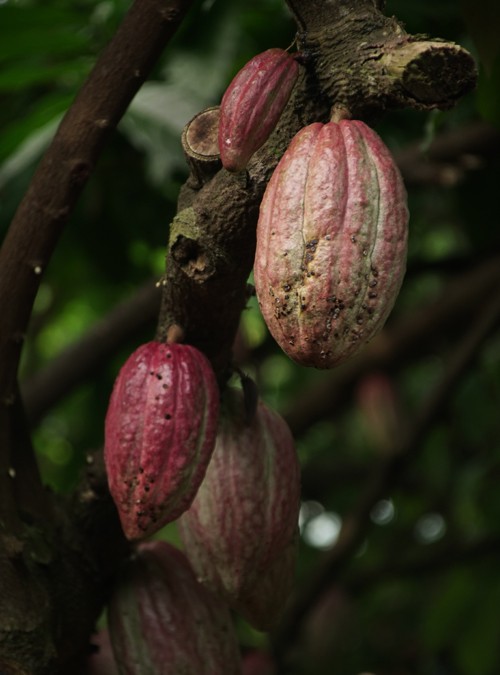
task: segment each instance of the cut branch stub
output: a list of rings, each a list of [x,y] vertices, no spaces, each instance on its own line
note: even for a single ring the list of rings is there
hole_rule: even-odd
[[[378,115],[385,109],[407,107],[422,110],[449,108],[474,87],[477,75],[474,61],[467,51],[454,43],[438,40],[421,40],[407,34],[395,18],[385,16],[371,3],[363,2],[339,15],[337,21],[324,23],[299,35],[299,49],[310,56],[309,67],[319,96],[328,100],[331,105],[336,102],[342,103],[351,111],[354,118],[367,119]]]
[[[410,96],[419,107],[444,108],[453,106],[458,99],[474,87],[476,74],[475,64],[470,54],[458,45],[441,41],[407,41],[396,45],[393,50],[388,48],[378,63],[383,75],[395,78],[401,99]]]
[[[190,181],[192,188],[198,189],[212,178],[222,166],[220,158],[218,143],[219,113],[219,106],[214,106],[201,111],[187,123],[183,131],[181,140],[186,159],[191,171]]]

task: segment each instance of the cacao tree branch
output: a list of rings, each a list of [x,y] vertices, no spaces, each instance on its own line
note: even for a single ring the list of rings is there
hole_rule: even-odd
[[[192,3],[188,0],[136,0],[113,39],[101,56],[62,122],[52,143],[39,164],[26,194],[15,215],[0,251],[0,410],[0,617],[0,671],[34,675],[75,672],[74,659],[80,657],[105,599],[105,587],[110,571],[115,569],[124,552],[123,537],[113,505],[106,509],[86,528],[73,508],[73,520],[42,487],[22,410],[16,382],[19,358],[34,299],[42,276],[62,231],[107,139]],[[103,538],[111,548],[96,549],[95,543]],[[105,562],[101,557],[103,549],[110,554]],[[86,492],[78,492],[78,500],[85,500]],[[101,499],[91,501],[101,507]],[[95,517],[98,508],[90,509]]]
[[[496,292],[485,299],[474,322],[450,355],[444,374],[423,404],[406,432],[396,439],[391,453],[369,480],[356,506],[345,518],[336,544],[323,559],[308,584],[303,587],[297,595],[279,630],[276,642],[276,650],[282,663],[287,646],[295,643],[303,620],[327,586],[333,582],[344,569],[346,564],[362,543],[370,527],[370,512],[376,502],[384,496],[407,465],[417,454],[426,435],[446,405],[451,394],[466,370],[476,357],[480,347],[486,339],[497,326],[500,319],[500,296]]]
[[[401,578],[418,578],[423,576],[436,574],[460,566],[496,560],[500,551],[500,537],[496,535],[487,535],[472,542],[462,542],[443,545],[433,552],[427,552],[412,559],[389,559],[379,566],[371,569],[349,573],[343,582],[353,593],[362,593],[366,590],[386,581]]]
[[[402,149],[396,153],[396,160],[401,171],[407,186],[434,184],[446,187],[454,186],[463,180],[467,172],[483,168],[486,162],[498,156],[500,149],[500,132],[490,124],[483,122],[476,122],[471,124],[439,133],[433,140],[428,148],[423,149],[421,144],[412,144]]]
[[[381,3],[371,0],[356,2],[352,0],[286,0],[303,31],[298,36],[298,45],[314,62],[318,88],[331,104],[339,103],[345,106],[355,118],[364,119],[390,108],[407,107],[419,109],[450,108],[462,96],[473,88],[477,77],[475,65],[469,53],[458,45],[440,40],[431,40],[407,34],[396,19],[384,16],[380,10]]]

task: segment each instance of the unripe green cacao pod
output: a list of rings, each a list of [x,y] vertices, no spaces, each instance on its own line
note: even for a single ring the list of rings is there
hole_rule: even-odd
[[[180,533],[187,554],[199,579],[229,602],[232,606],[245,612],[247,601],[254,604],[253,597],[257,585],[274,567],[294,540],[297,527],[300,504],[300,470],[291,432],[283,419],[260,400],[252,421],[248,422],[241,391],[228,390],[221,414],[215,449],[203,482],[191,506],[179,520]],[[285,593],[276,585],[267,589],[270,604],[276,604],[276,612],[283,606],[293,581],[292,573]]]
[[[126,563],[119,577],[108,607],[108,622],[112,645],[120,675],[239,675],[241,669],[238,645],[228,608],[198,582],[184,554],[163,540],[140,544],[136,555]]]
[[[331,368],[346,360],[378,332],[388,317],[400,289],[406,266],[408,212],[404,184],[391,154],[379,136],[361,121],[343,120],[325,124],[315,123],[303,128],[294,138],[276,168],[267,186],[260,209],[254,270],[255,286],[261,310],[270,332],[284,351],[299,364],[321,368]]]
[[[117,507],[125,535],[130,539],[136,539],[153,534],[167,523],[177,518],[190,504],[203,478],[214,447],[219,407],[219,392],[215,376],[210,364],[203,354],[190,345],[150,342],[141,346],[129,357],[117,377],[109,403],[105,424],[105,460],[110,491]]]
[[[230,171],[238,171],[244,169],[253,153],[264,144],[274,129],[288,100],[299,74],[299,66],[296,60],[284,50],[277,48],[272,48],[252,58],[236,75],[223,96],[220,108],[219,135],[219,149],[223,166]]]

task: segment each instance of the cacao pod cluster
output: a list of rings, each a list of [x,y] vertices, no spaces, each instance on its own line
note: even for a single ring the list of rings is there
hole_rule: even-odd
[[[257,630],[269,630],[279,620],[291,591],[295,567],[300,491],[300,467],[291,434],[283,418],[259,400],[249,416],[248,395],[228,387],[221,397],[212,367],[203,354],[190,345],[150,342],[139,347],[126,361],[115,382],[105,422],[105,458],[109,486],[126,537],[135,542],[135,551],[118,580],[109,608],[109,631],[118,670],[122,674],[213,675],[242,673],[239,652],[228,608],[236,610]],[[254,273],[256,291],[262,314],[275,340],[295,362],[308,366],[330,369],[355,354],[382,327],[396,299],[405,270],[408,215],[404,185],[391,154],[377,134],[361,121],[345,119],[325,123],[315,122],[301,129],[291,142],[270,179],[260,207]],[[301,72],[298,58],[280,49],[271,49],[253,58],[235,77],[223,97],[220,110],[219,149],[223,166],[229,171],[244,171],[255,152],[271,137]],[[177,518],[185,554],[164,541],[141,542]]]
[[[227,387],[220,410],[217,381],[208,360],[192,346],[151,342],[140,346],[123,365],[114,384],[105,423],[105,458],[110,492],[115,502],[126,538],[136,542],[135,553],[125,564],[109,605],[108,622],[117,668],[121,674],[159,673],[165,675],[211,675],[241,673],[237,643],[228,608],[236,609],[256,629],[268,630],[280,619],[293,584],[300,499],[300,469],[292,435],[283,419],[259,400],[249,416],[248,393]],[[179,526],[187,557],[164,541],[145,543],[141,541],[180,516]]]
[[[280,347],[298,364],[319,368],[333,368],[358,352],[384,325],[399,292],[406,265],[408,210],[403,181],[390,152],[378,135],[361,120],[341,119],[327,123],[315,122],[301,129],[292,140],[269,181],[260,207],[254,273],[256,293],[265,322]],[[230,171],[245,169],[251,156],[267,140],[277,124],[299,75],[298,60],[281,49],[271,49],[251,59],[235,77],[223,97],[220,110],[219,147],[223,166]]]

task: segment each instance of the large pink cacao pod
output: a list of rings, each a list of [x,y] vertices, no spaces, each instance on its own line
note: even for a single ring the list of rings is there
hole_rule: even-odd
[[[277,48],[272,48],[254,57],[239,71],[230,84],[221,101],[219,128],[219,149],[223,166],[230,171],[238,171],[244,169],[253,153],[264,144],[274,129],[288,100],[299,74],[299,66],[296,60],[284,50]]]
[[[241,667],[238,644],[227,606],[214,596],[198,582],[184,554],[164,541],[153,541],[141,544],[135,557],[128,561],[120,576],[108,607],[108,621],[112,645],[120,675],[239,675]]]
[[[244,609],[248,598],[256,589],[256,584],[271,571],[293,542],[297,527],[300,502],[300,469],[292,436],[285,420],[259,400],[253,420],[248,423],[241,391],[227,390],[226,404],[221,413],[215,449],[203,482],[191,506],[179,520],[180,534],[187,554],[199,579],[235,607]],[[283,591],[277,586],[269,589],[270,601],[284,605]]]
[[[254,270],[255,286],[262,313],[272,335],[284,351],[298,364],[328,369],[346,360],[379,331],[391,311],[400,288],[406,267],[408,210],[403,182],[392,156],[379,136],[361,121],[343,120],[326,124],[314,123],[304,128],[295,136],[271,177],[261,203]]]
[[[203,478],[214,447],[219,407],[219,392],[215,376],[210,364],[203,354],[190,345],[149,342],[139,347],[124,364],[115,382],[105,421],[105,449],[104,454],[110,491],[117,507],[125,535],[130,539],[136,539],[153,534],[188,508]]]

